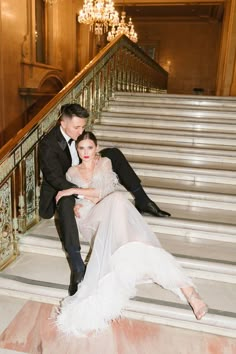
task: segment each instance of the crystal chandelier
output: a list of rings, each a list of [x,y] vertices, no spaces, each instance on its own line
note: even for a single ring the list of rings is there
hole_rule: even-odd
[[[121,13],[121,20],[119,24],[117,25],[112,25],[111,31],[108,32],[107,40],[110,41],[111,41],[117,36],[121,34],[125,34],[130,40],[136,43],[138,41],[138,37],[136,32],[135,32],[131,17],[129,20],[128,25],[125,21],[126,17],[126,13],[127,12],[123,11]]]
[[[81,23],[90,25],[90,31],[94,31],[95,35],[101,36],[104,33],[108,31],[108,27],[111,26],[118,25],[119,21],[119,16],[117,11],[115,10],[113,0],[84,0],[83,9],[79,11],[78,20]]]

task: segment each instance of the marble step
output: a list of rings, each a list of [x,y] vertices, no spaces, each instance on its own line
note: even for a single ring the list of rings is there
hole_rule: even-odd
[[[229,195],[236,196],[236,185],[234,180],[231,184],[232,178],[222,177],[220,175],[216,175],[215,179],[210,175],[203,175],[197,176],[196,180],[194,179],[194,175],[189,175],[180,172],[176,175],[170,172],[162,171],[145,170],[137,168],[133,168],[139,177],[143,186],[146,187],[176,190],[182,191],[183,190],[190,192],[188,193],[195,192],[206,193],[211,194],[209,193],[224,195]]]
[[[128,306],[126,306],[125,315],[133,319],[144,319],[150,322],[168,325],[171,326],[185,328],[232,337],[236,338],[236,307],[233,298],[234,297],[233,292],[236,290],[229,284],[224,289],[223,283],[207,281],[207,282],[195,280],[194,281],[198,288],[200,293],[209,305],[209,313],[200,321],[196,321],[193,315],[189,310],[188,305],[184,305],[174,296],[165,290],[153,284],[148,284],[140,286],[136,297],[130,301]],[[229,301],[228,306],[224,306],[226,301]]]
[[[123,126],[127,125],[127,121],[129,125],[140,126],[146,123],[151,127],[160,125],[166,127],[167,125],[172,126],[172,124],[178,127],[185,126],[189,125],[190,128],[199,124],[199,127],[209,127],[212,129],[215,125],[221,132],[221,127],[232,127],[235,132],[236,117],[233,116],[228,118],[224,116],[216,117],[208,117],[203,115],[193,116],[182,116],[180,111],[175,115],[162,114],[158,111],[150,112],[147,115],[146,112],[127,112],[123,110],[112,112],[109,111],[104,108],[101,113],[98,122],[109,122],[113,120],[116,124],[124,122]]]
[[[107,147],[116,147],[120,149],[131,163],[146,163],[158,165],[179,166],[189,167],[191,168],[195,167],[211,169],[216,169],[230,171],[236,171],[236,151],[230,150],[209,149],[177,146],[166,146],[150,145],[144,146],[144,144],[115,141],[113,138],[113,141],[99,139],[99,146],[101,150]]]
[[[159,165],[144,163],[131,163],[131,166],[142,180],[148,179],[150,186],[154,186],[153,185],[152,179],[162,179],[174,181],[177,180],[184,183],[192,183],[201,185],[205,183],[208,189],[210,185],[217,186],[218,191],[222,189],[218,185],[223,184],[227,189],[227,185],[233,186],[236,185],[236,171],[229,171],[198,168],[189,168],[181,166],[175,166]],[[158,186],[159,182],[154,185]]]
[[[228,282],[236,283],[236,239],[234,236],[234,242],[226,242],[221,235],[221,241],[212,239],[212,240],[191,238],[177,235],[177,233],[173,235],[165,233],[159,231],[157,218],[152,218],[154,223],[150,225],[151,229],[155,232],[163,247],[177,257],[182,266],[187,269],[188,275],[205,279],[211,279]],[[27,232],[20,240],[20,251],[40,254],[50,255],[60,257],[65,257],[54,224],[54,220],[44,220]],[[81,252],[84,259],[86,259],[90,248],[87,242],[81,242]],[[209,258],[209,249],[211,252],[211,258]]]
[[[127,102],[122,103],[118,101],[109,101],[109,104],[102,110],[110,113],[119,112],[125,114],[136,113],[145,115],[154,114],[161,116],[172,116],[191,117],[196,118],[200,117],[216,119],[221,119],[222,121],[225,119],[231,119],[235,121],[235,109],[230,110],[218,109],[220,108],[210,109],[210,110],[204,107],[199,107],[194,110],[192,106],[190,107],[178,107],[172,106],[168,104],[165,106],[161,104],[153,104],[142,102]]]
[[[126,142],[132,143],[139,142],[139,144],[145,144],[175,146],[183,146],[196,147],[200,148],[202,147],[212,149],[218,149],[231,150],[236,151],[236,134],[221,134],[217,133],[211,134],[200,133],[190,132],[180,133],[175,131],[167,130],[159,130],[147,128],[119,127],[99,125],[94,125],[93,129],[96,133],[97,138],[103,141],[109,140],[122,142],[126,145]]]
[[[129,301],[124,311],[125,316],[173,326],[207,332],[232,337],[236,337],[236,300],[235,296],[236,284],[229,284],[217,281],[200,279],[193,279],[194,282],[202,296],[209,306],[209,312],[201,321],[197,321],[188,305],[183,303],[173,294],[169,291],[162,289],[158,285],[149,283],[140,285],[138,287],[136,296]],[[25,253],[6,269],[0,273],[0,294],[4,295],[54,304],[58,306],[61,299],[67,296],[67,292],[69,275],[69,270],[65,258]]]
[[[142,135],[151,136],[155,134],[156,135],[163,135],[180,137],[184,138],[185,137],[200,137],[209,138],[209,140],[214,139],[227,139],[231,140],[235,139],[236,134],[232,130],[232,126],[230,126],[231,130],[228,132],[224,132],[222,128],[220,132],[209,132],[199,128],[195,129],[193,127],[191,131],[184,131],[180,130],[180,131],[173,130],[171,126],[165,129],[162,128],[160,129],[153,127],[148,124],[141,126],[143,127],[134,126],[130,126],[129,121],[127,121],[126,124],[118,126],[109,122],[109,124],[95,124],[93,127],[94,130],[98,130],[103,132],[119,133],[116,136],[120,133],[131,133],[137,135],[139,137],[139,134],[143,134],[140,136],[141,139],[140,142],[142,141]],[[236,123],[235,126],[236,129]]]
[[[225,243],[236,243],[236,226],[235,213],[233,210],[232,212],[221,210],[220,213],[214,210],[205,209],[203,214],[202,209],[176,205],[169,205],[161,203],[157,203],[162,209],[167,210],[172,214],[171,218],[161,218],[145,215],[144,218],[151,228],[159,236],[160,234],[169,236],[174,240],[177,236],[183,240],[192,242],[211,241],[217,241]],[[54,241],[58,241],[58,236],[55,228],[54,219],[49,220],[41,220],[41,222],[27,232],[25,237],[21,238],[21,247],[28,244],[29,247],[37,245],[40,248],[40,241],[45,248],[45,241],[49,248],[56,248]],[[31,242],[31,237],[33,238],[32,243]],[[59,243],[58,244],[58,248],[60,248]]]
[[[161,203],[188,206],[194,208],[194,207],[211,209],[232,211],[236,211],[236,195],[225,194],[215,193],[210,193],[198,191],[170,189],[171,188],[159,188],[145,187],[145,190],[150,198],[158,203]],[[128,191],[124,193],[129,197]]]
[[[116,133],[116,136],[120,134],[126,133],[137,134],[138,138],[140,133],[140,142],[142,142],[143,136],[144,134],[147,139],[150,134],[151,138],[153,135],[162,136],[162,135],[167,136],[174,136],[183,138],[187,137],[198,138],[202,137],[206,139],[209,138],[210,141],[214,139],[220,139],[225,140],[223,139],[231,140],[235,139],[236,134],[232,130],[232,126],[229,126],[229,132],[225,132],[222,128],[220,132],[214,132],[206,131],[203,129],[199,129],[199,126],[195,129],[192,127],[191,131],[173,130],[171,126],[167,128],[161,128],[161,129],[150,126],[147,122],[146,126],[144,125],[141,127],[133,125],[131,127],[128,120],[125,125],[116,125],[109,122],[108,124],[95,124],[93,127],[94,130],[98,130],[102,132],[107,132]],[[236,123],[235,126],[236,129]]]
[[[227,184],[219,183],[215,183],[203,182],[197,183],[194,181],[189,181],[177,179],[154,177],[150,177],[142,174],[140,170],[135,172],[139,172],[138,175],[141,180],[143,187],[148,188],[156,188],[164,190],[164,189],[173,190],[179,191],[180,194],[182,191],[190,197],[197,198],[197,193],[201,193],[200,198],[203,199],[203,193],[207,194],[206,200],[213,200],[215,195],[219,195],[218,202],[224,202],[225,200],[229,195],[236,196],[236,185]],[[229,203],[231,200],[231,198],[228,198]],[[209,203],[206,207],[210,207]]]
[[[112,101],[127,102],[132,102],[136,104],[136,102],[140,102],[156,103],[165,105],[166,104],[180,106],[190,106],[197,109],[200,107],[205,107],[203,108],[211,109],[234,110],[236,109],[236,98],[231,96],[229,97],[206,96],[186,95],[163,94],[145,93],[138,93],[131,92],[133,93],[123,92],[115,92],[114,96],[109,100]]]
[[[209,133],[207,132],[224,133],[231,133],[231,134],[236,132],[236,124],[234,120],[224,121],[222,123],[222,119],[216,122],[212,120],[208,121],[200,121],[199,119],[195,119],[195,120],[191,118],[183,120],[177,117],[176,119],[167,117],[164,119],[155,115],[151,116],[145,117],[139,114],[132,115],[130,114],[128,115],[120,113],[116,114],[108,114],[107,112],[103,112],[101,118],[99,119],[99,123],[105,126],[113,127],[113,126],[122,128],[127,126],[135,129],[140,128],[140,129],[148,127],[151,129],[171,129],[173,133],[177,131],[186,132],[190,131]]]

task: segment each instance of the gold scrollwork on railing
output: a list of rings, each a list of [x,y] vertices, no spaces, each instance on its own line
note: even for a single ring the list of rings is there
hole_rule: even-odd
[[[8,179],[2,186],[0,189],[0,269],[12,259],[16,257],[17,251],[16,244],[13,230],[12,219],[12,213],[11,190],[11,179]]]
[[[33,150],[26,158],[25,161],[25,180],[26,184],[25,188],[26,212],[26,228],[27,228],[34,223],[36,211],[36,197],[35,170],[35,155]]]

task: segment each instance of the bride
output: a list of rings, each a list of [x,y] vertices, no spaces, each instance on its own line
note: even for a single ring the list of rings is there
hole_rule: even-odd
[[[79,336],[104,329],[113,319],[117,319],[121,314],[130,297],[135,296],[136,285],[149,279],[163,287],[176,293],[183,301],[188,301],[198,321],[206,314],[208,308],[195,289],[191,280],[186,276],[174,257],[163,249],[155,234],[151,230],[134,206],[121,192],[116,191],[118,184],[117,176],[112,170],[111,162],[107,157],[102,158],[98,156],[97,138],[90,132],[84,132],[76,141],[77,150],[82,163],[69,169],[66,175],[67,179],[79,187],[61,191],[57,194],[56,201],[64,196],[76,195],[78,199],[75,211],[78,228],[82,238],[92,244],[92,251],[84,279],[79,285],[77,293],[63,300],[57,319],[57,325],[65,333]]]

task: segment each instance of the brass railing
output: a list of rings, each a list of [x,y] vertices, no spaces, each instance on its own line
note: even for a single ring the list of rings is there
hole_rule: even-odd
[[[68,84],[12,139],[0,150],[0,270],[16,257],[18,253],[18,236],[39,221],[38,211],[39,201],[40,173],[38,161],[38,152],[37,148],[39,140],[55,125],[58,119],[58,111],[61,105],[70,102],[77,102],[87,108],[90,113],[90,126],[98,119],[101,110],[115,91],[144,92],[156,92],[167,89],[167,73],[138,47],[125,36],[121,36],[108,45]]]

